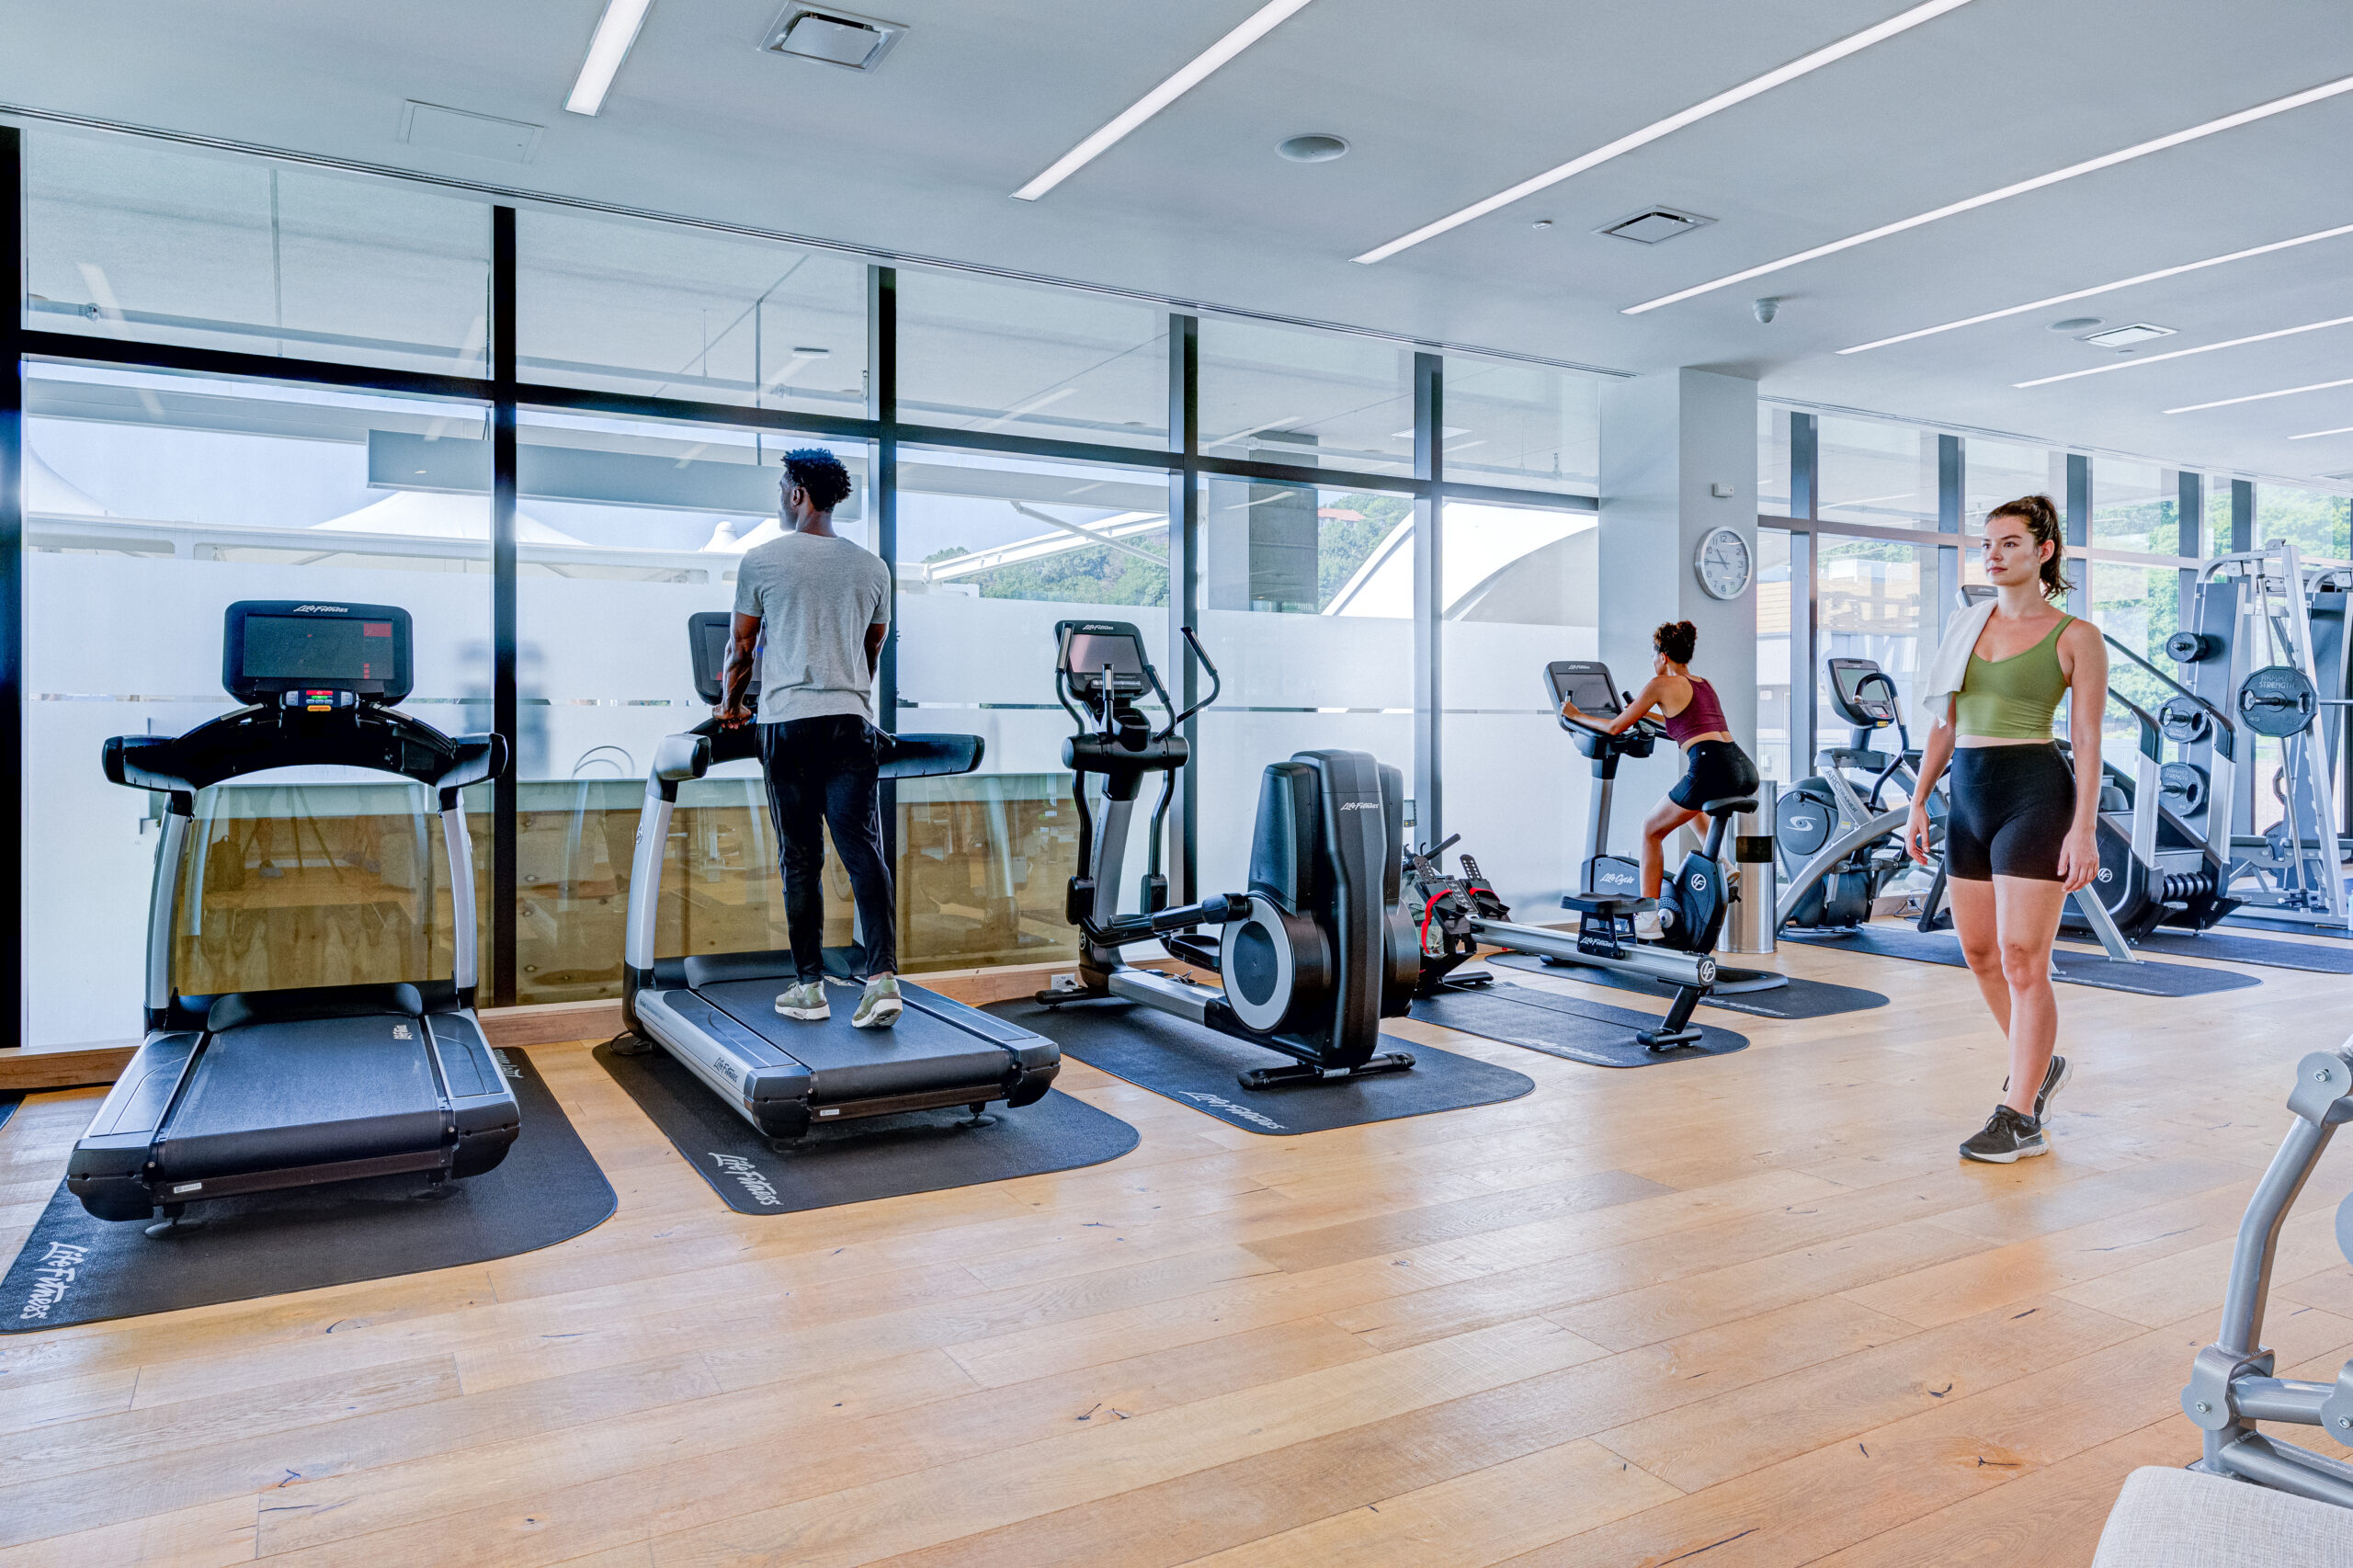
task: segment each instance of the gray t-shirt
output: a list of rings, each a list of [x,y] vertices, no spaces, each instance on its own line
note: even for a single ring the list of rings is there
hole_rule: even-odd
[[[816,717],[856,714],[873,721],[870,697],[872,679],[865,651],[867,629],[889,621],[892,583],[889,570],[874,554],[845,538],[790,532],[748,551],[739,565],[734,611],[762,619],[758,721],[768,723]]]

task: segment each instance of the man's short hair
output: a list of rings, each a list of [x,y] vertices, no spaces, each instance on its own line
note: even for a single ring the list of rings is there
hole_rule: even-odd
[[[809,448],[789,451],[782,460],[790,483],[804,490],[813,507],[821,512],[831,512],[852,494],[853,484],[847,470],[835,455],[824,448]]]

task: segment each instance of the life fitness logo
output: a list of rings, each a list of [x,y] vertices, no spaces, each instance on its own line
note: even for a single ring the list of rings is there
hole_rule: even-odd
[[[350,614],[348,607],[310,604],[296,606],[291,613],[299,614],[311,613],[335,614]]]
[[[1354,801],[1341,803],[1337,809],[1342,812],[1376,810],[1376,802],[1368,801]]]
[[[86,1259],[88,1248],[53,1241],[31,1271],[32,1288],[19,1312],[20,1322],[36,1323],[46,1322],[51,1310],[62,1302],[78,1278],[80,1267]]]
[[[754,1201],[765,1207],[780,1207],[780,1198],[768,1179],[745,1157],[713,1152],[709,1154],[721,1173],[733,1176]]]
[[[1695,872],[1688,880],[1688,886],[1694,892],[1703,891],[1707,885],[1707,880],[1705,874],[1701,872]]]
[[[2103,866],[2098,869],[2096,880],[2103,884],[2112,881],[2114,874],[2109,868]]]

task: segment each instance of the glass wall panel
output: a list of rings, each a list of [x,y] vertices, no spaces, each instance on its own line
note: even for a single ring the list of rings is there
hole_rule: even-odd
[[[1392,342],[1206,317],[1199,324],[1199,417],[1202,452],[1211,457],[1299,464],[1409,476],[1412,471],[1414,415],[1413,349]],[[1443,435],[1449,445],[1468,437],[1469,428],[1449,418]]]
[[[1078,825],[1060,751],[1073,726],[1054,696],[1055,623],[1065,619],[1110,619],[1136,623],[1165,683],[1176,682],[1168,644],[1167,482],[1157,472],[903,449],[898,472],[900,730],[980,733],[987,745],[982,771],[969,777],[906,781],[898,786],[902,965],[910,971],[1074,958],[1075,932],[1063,919],[1066,883],[1077,866]],[[1131,910],[1144,869],[1153,793],[1137,810],[1122,890]],[[1211,645],[1234,691],[1235,673],[1212,638]]]
[[[1831,656],[1874,659],[1896,685],[1908,725],[1915,711],[1914,676],[1933,652],[1938,629],[1933,608],[1927,602],[1936,588],[1936,547],[1816,534],[1820,654],[1816,662],[1818,744],[1828,745],[1847,728],[1833,706],[1825,663]]]
[[[2256,485],[2254,541],[2258,547],[2278,540],[2294,541],[2305,560],[2346,560],[2353,557],[2353,541],[2348,535],[2348,496],[2266,483]]]
[[[517,429],[517,1000],[526,1004],[618,996],[632,850],[647,770],[659,742],[710,717],[695,689],[686,622],[693,613],[733,608],[736,564],[745,551],[777,537],[781,452],[823,442],[766,431],[526,412]],[[658,956],[787,947],[779,875],[756,763],[727,763],[682,790],[663,881]],[[869,458],[862,445],[835,446],[857,487],[835,515],[837,531],[870,549]],[[851,917],[846,883],[829,862],[829,941],[847,948]]]
[[[2179,553],[2177,472],[2154,465],[2101,457],[2092,461],[2092,511],[2090,531],[2092,545],[2169,555]]]
[[[27,132],[27,326],[38,330],[472,375],[483,375],[490,224],[488,205],[410,184],[360,177],[125,137],[98,137],[38,128]]]
[[[2067,563],[2069,577],[2080,581],[2089,573],[2090,615],[2103,632],[2172,676],[2178,668],[2164,651],[2165,641],[2178,628],[2179,569],[2109,562],[2078,560]],[[2125,657],[2110,653],[2110,689],[2154,714],[2171,693],[2170,689]],[[2103,717],[2104,744],[2110,760],[2130,770],[2138,734],[2137,722],[2120,703],[2110,702]]]
[[[913,424],[1160,449],[1166,448],[1168,406],[1167,312],[1153,305],[1105,296],[1006,283],[964,274],[901,269],[897,278],[900,417]]]
[[[1589,766],[1557,722],[1541,674],[1549,661],[1597,656],[1597,514],[1448,502],[1443,517],[1442,604],[1444,714],[1441,733],[1446,833],[1460,833],[1501,896],[1529,919],[1555,919],[1560,894],[1573,888],[1582,851]],[[1408,665],[1410,679],[1411,624],[1400,622]],[[1404,540],[1402,571],[1410,574],[1410,532]],[[1407,767],[1407,753],[1382,757]],[[1331,508],[1364,511],[1362,501]]]
[[[2205,481],[2205,554],[2210,556],[2230,553],[2233,548],[2234,529],[2234,482],[2229,476],[2208,474]]]
[[[1790,534],[1782,528],[1759,529],[1756,587],[1758,698],[1755,756],[1763,778],[1786,784],[1800,775],[1792,773],[1794,711],[1793,659],[1795,619],[1803,612],[1802,586],[1792,580]]]
[[[1938,438],[1933,431],[1869,421],[1825,417],[1819,420],[1819,457],[1820,517],[1890,527],[1936,528],[1938,512]]]
[[[863,416],[867,407],[867,265],[858,258],[686,228],[580,212],[524,208],[517,215],[517,350],[522,381],[699,402]]]
[[[1304,749],[1342,748],[1364,751],[1411,774],[1413,753],[1413,505],[1405,495],[1207,478],[1202,484],[1202,601],[1197,622],[1211,655],[1225,673],[1224,693],[1200,721],[1199,865],[1203,892],[1236,891],[1243,885],[1262,768]],[[1499,682],[1530,677],[1502,671]]]
[[[1964,444],[1964,482],[1963,532],[1981,534],[1986,513],[1995,506],[2029,494],[2040,494],[2049,496],[2063,514],[2066,491],[2066,455],[2063,450],[1972,438]]]
[[[398,604],[415,618],[413,715],[447,733],[487,730],[492,720],[487,440],[480,406],[35,363],[28,366],[25,539],[25,846],[22,925],[28,988],[23,1040],[41,1045],[138,1038],[145,923],[159,820],[150,793],[108,784],[99,769],[103,740],[122,733],[178,734],[236,706],[218,686],[224,608],[240,598]],[[300,767],[254,775],[203,791],[176,922],[177,981],[184,994],[447,977],[453,940],[476,938],[452,927],[433,803],[425,789],[352,769]],[[477,879],[486,892],[491,838],[487,787],[470,791]],[[108,634],[127,608],[137,634]],[[432,452],[423,475],[406,456]]]
[[[1759,512],[1779,516],[1790,515],[1791,506],[1790,441],[1790,410],[1760,403],[1758,409],[1757,487]]]
[[[1598,495],[1599,377],[1523,362],[1450,355],[1445,360],[1444,403],[1448,430],[1443,448],[1446,478],[1466,483],[1532,488],[1585,495]]]

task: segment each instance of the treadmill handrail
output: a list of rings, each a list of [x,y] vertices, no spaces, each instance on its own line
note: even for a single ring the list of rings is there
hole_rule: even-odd
[[[678,783],[704,777],[710,768],[726,762],[756,760],[760,756],[758,726],[751,722],[730,727],[714,716],[690,730],[666,738],[657,748],[653,771],[654,785],[673,799]],[[976,771],[986,756],[984,736],[950,733],[899,733],[877,731],[879,736],[877,776],[886,779],[963,775]]]
[[[195,791],[247,774],[285,767],[343,766],[392,773],[449,792],[505,773],[511,755],[507,740],[497,734],[449,735],[404,713],[366,707],[317,719],[257,705],[216,718],[177,736],[117,735],[104,743],[103,768],[110,782],[165,793]]]

